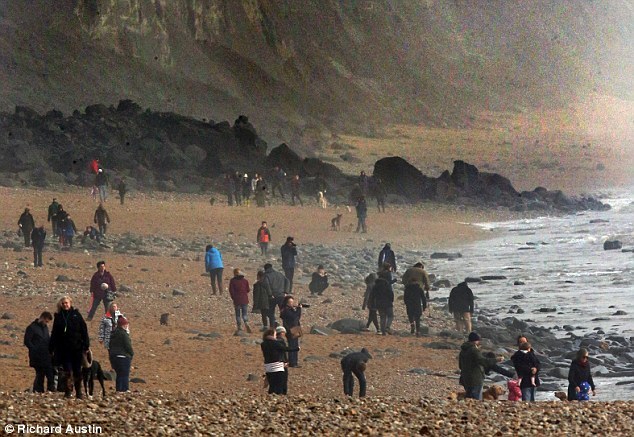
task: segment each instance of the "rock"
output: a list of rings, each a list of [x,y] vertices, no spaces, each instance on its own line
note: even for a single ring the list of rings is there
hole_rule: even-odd
[[[458,350],[460,349],[460,345],[454,344],[455,343],[443,342],[429,342],[431,343],[424,344],[423,347],[440,350]]]
[[[27,273],[21,270],[18,270],[16,274],[19,276],[21,276],[25,278],[28,277]]]
[[[119,285],[117,288],[118,293],[119,291],[127,293],[129,293],[133,291],[131,288],[125,285]]]
[[[517,300],[525,299],[525,296],[522,294],[518,294],[513,296],[512,295],[512,299]]]
[[[469,283],[478,283],[482,282],[482,278],[478,277],[468,277],[464,279],[464,282]]]
[[[542,307],[541,309],[540,307],[538,311],[537,309],[537,312],[546,313],[556,312],[557,310],[556,308],[552,308]]]
[[[461,253],[449,253],[439,252],[435,252],[431,254],[430,258],[433,259],[453,259],[460,258],[462,257]]]
[[[334,301],[330,298],[325,299],[323,302],[322,300],[322,304],[328,304],[333,302]]]
[[[179,289],[173,289],[172,291],[172,295],[175,296],[184,296],[186,293],[183,291]]]
[[[618,240],[608,240],[606,241],[605,241],[603,246],[604,250],[612,250],[621,249],[622,247],[622,243]]]
[[[408,370],[408,372],[409,373],[420,375],[426,375],[429,373],[426,369],[418,368],[415,368]]]
[[[569,370],[568,368],[556,367],[545,373],[549,376],[551,376],[560,379],[566,379],[567,381]]]
[[[507,277],[502,275],[488,275],[486,276],[482,276],[481,279],[485,281],[490,280],[503,280],[507,279]]]
[[[310,356],[306,356],[303,360],[305,362],[320,362],[326,360],[326,358],[320,356],[308,355]]]
[[[163,343],[163,345],[171,345],[171,340],[169,339],[165,339]]]
[[[609,223],[609,220],[601,219],[593,219],[589,221],[590,224],[607,223]]]
[[[3,316],[0,316],[0,319],[7,320],[11,320],[15,318],[15,314],[6,312],[1,315]]]
[[[627,312],[626,312],[622,310],[619,310],[617,311],[611,315],[615,316],[618,316],[627,315]]]
[[[332,329],[324,327],[313,326],[310,331],[310,334],[326,336],[330,335],[335,334],[335,331]]]
[[[433,285],[434,287],[443,288],[448,288],[452,286],[450,281],[446,279],[442,279],[434,282]]]
[[[247,381],[249,382],[253,382],[261,380],[260,379],[257,375],[250,373],[249,373],[247,377]]]
[[[55,280],[55,281],[60,282],[70,282],[70,279],[65,275],[58,275]]]
[[[134,383],[142,384],[146,384],[146,381],[144,379],[137,377],[133,377],[135,378],[130,378],[129,382]]]
[[[365,323],[363,321],[355,319],[345,318],[347,319],[341,319],[336,321],[329,326],[331,328],[341,332],[359,332],[365,327]]]
[[[524,285],[526,284],[522,281],[518,280],[516,280],[513,285],[518,286]]]

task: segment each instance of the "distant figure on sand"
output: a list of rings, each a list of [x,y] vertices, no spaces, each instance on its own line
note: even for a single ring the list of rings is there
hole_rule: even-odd
[[[46,232],[43,226],[33,229],[31,236],[31,243],[33,248],[34,260],[34,267],[43,267],[42,257],[42,253],[46,238]]]
[[[386,199],[387,195],[385,187],[381,179],[375,176],[373,176],[371,180],[371,185],[370,190],[372,194],[375,198],[377,202],[377,207],[379,211],[385,213],[385,209]]]
[[[213,244],[206,245],[205,264],[205,269],[210,275],[212,290],[212,295],[216,295],[217,293],[222,294],[223,288],[222,284],[224,264],[223,263],[222,256],[219,250],[213,246]]]
[[[45,311],[27,327],[24,336],[24,345],[28,348],[29,366],[35,369],[36,374],[33,384],[33,393],[44,393],[44,380],[46,377],[47,385],[47,391],[52,392],[56,392],[54,370],[51,357],[49,350],[50,335],[48,325],[53,319],[52,313]]]
[[[106,202],[108,195],[107,190],[108,182],[108,178],[106,174],[102,168],[99,168],[97,173],[95,177],[95,184],[97,187],[99,192],[99,196],[100,202]]]
[[[111,365],[116,374],[116,392],[125,392],[129,391],[129,377],[131,368],[131,364],[134,354],[129,333],[129,322],[124,316],[118,317],[117,327],[113,332],[110,339],[109,352],[109,357]]]
[[[107,224],[111,222],[108,214],[102,203],[100,203],[96,210],[94,214],[94,223],[98,225],[99,231],[102,238],[106,235],[107,228]]]
[[[124,177],[122,177],[119,182],[117,189],[119,193],[120,200],[120,204],[124,206],[125,195],[126,195],[128,191],[126,182]]]
[[[526,341],[519,345],[519,349],[511,358],[519,380],[519,384],[522,395],[522,400],[534,402],[536,389],[540,384],[539,375],[540,363],[531,347],[530,343]]]
[[[401,279],[403,284],[406,285],[413,282],[417,283],[425,290],[426,294],[426,298],[429,302],[430,297],[429,294],[430,286],[430,282],[429,277],[427,273],[424,269],[423,263],[418,262],[406,270]]]
[[[302,207],[303,206],[303,202],[300,196],[301,188],[301,183],[299,175],[296,175],[292,178],[291,183],[291,201],[293,206],[295,206],[295,200],[296,198],[299,202]]]
[[[73,247],[73,239],[77,232],[76,226],[70,214],[67,214],[65,219],[63,221],[63,246]]]
[[[111,302],[106,313],[104,315],[100,323],[98,331],[98,341],[102,344],[106,350],[109,350],[110,340],[112,333],[116,328],[119,317],[124,315],[119,310],[117,302]]]
[[[52,201],[48,208],[48,214],[47,221],[50,222],[52,227],[53,237],[58,237],[58,228],[57,221],[58,223],[57,214],[60,205],[54,197]]]
[[[272,264],[268,263],[264,265],[264,275],[263,282],[265,282],[269,288],[275,300],[275,304],[269,307],[269,319],[271,322],[270,327],[275,327],[275,312],[276,306],[282,306],[283,304],[284,297],[289,294],[290,288],[290,281],[282,273],[273,269]]]
[[[248,310],[250,286],[248,281],[238,267],[233,270],[234,276],[229,283],[229,293],[234,305],[235,313],[235,318],[237,326],[237,331],[241,331],[242,329],[241,323],[243,322],[247,332],[251,334],[251,329],[248,323]]]
[[[377,314],[377,310],[374,304],[374,299],[372,295],[373,289],[375,284],[378,277],[376,273],[372,273],[365,277],[366,290],[364,294],[364,297],[362,306],[362,310],[368,309],[368,319],[365,326],[364,331],[369,331],[370,324],[374,324],[377,334],[381,333]]]
[[[462,282],[451,290],[448,302],[448,311],[453,314],[457,332],[458,331],[471,332],[471,318],[474,311],[474,298],[472,290],[469,287],[466,282]]]
[[[288,279],[290,284],[289,289],[289,293],[292,293],[294,275],[296,264],[297,251],[297,247],[292,236],[288,236],[285,243],[281,248],[281,252],[282,266],[285,275]]]
[[[105,261],[99,261],[97,264],[97,270],[93,275],[91,279],[90,291],[92,296],[90,309],[87,317],[87,321],[91,321],[100,303],[103,301],[104,307],[104,313],[107,312],[109,304],[114,300],[114,294],[116,291],[116,286],[114,278],[106,269],[106,265]]]
[[[378,277],[370,295],[368,306],[370,308],[376,308],[379,314],[381,334],[385,336],[387,333],[391,333],[391,325],[393,318],[393,309],[394,293],[392,287],[386,279],[382,277]]]
[[[253,313],[260,313],[264,332],[269,326],[273,327],[275,324],[274,310],[275,306],[275,300],[268,284],[269,283],[263,281],[264,277],[264,271],[260,270],[257,273],[257,279],[253,286]],[[273,308],[273,317],[270,318],[269,308]]]
[[[365,397],[366,393],[366,381],[364,372],[365,372],[367,363],[372,357],[366,348],[362,348],[361,352],[354,352],[347,355],[341,360],[341,366],[343,373],[343,384],[344,394],[348,396],[353,396],[354,386],[354,381],[353,374],[358,379],[360,388],[359,389],[359,397]]]
[[[404,295],[403,299],[406,307],[407,316],[410,323],[410,333],[413,334],[415,333],[418,338],[421,335],[420,322],[422,314],[427,307],[427,303],[424,292],[419,283],[415,282],[411,282],[405,286]]]
[[[323,265],[319,265],[316,272],[313,272],[309,285],[309,289],[312,295],[322,295],[325,290],[329,287],[328,280],[328,276]]]
[[[18,222],[19,229],[24,239],[24,247],[31,247],[31,234],[35,226],[35,222],[29,208],[25,208],[24,212],[20,216]]]
[[[393,271],[396,272],[397,270],[395,255],[394,251],[391,248],[391,243],[386,243],[382,249],[379,254],[378,261],[378,269],[381,269],[383,265],[387,262],[393,267]]]
[[[256,203],[257,207],[265,207],[267,198],[267,186],[264,180],[261,175],[257,175],[255,186],[254,196]]]
[[[361,230],[362,234],[367,232],[366,222],[367,216],[367,204],[364,196],[360,196],[355,206],[358,222],[356,230],[357,234]]]
[[[268,246],[271,241],[271,234],[266,221],[262,221],[261,226],[257,231],[256,240],[261,250],[262,255],[266,256],[268,252]]]
[[[289,348],[295,348],[299,351],[299,339],[301,335],[301,328],[302,304],[297,305],[292,295],[285,296],[281,306],[280,317],[283,321],[283,325],[287,332],[288,344]],[[288,354],[289,367],[295,368],[300,367],[298,360],[298,351],[293,351]]]

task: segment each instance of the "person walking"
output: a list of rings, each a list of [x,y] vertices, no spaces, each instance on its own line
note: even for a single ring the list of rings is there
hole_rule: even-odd
[[[48,392],[56,392],[55,381],[55,374],[49,350],[50,337],[48,325],[53,319],[53,315],[49,311],[45,311],[27,327],[25,332],[23,341],[28,350],[29,358],[29,366],[34,368],[36,374],[33,384],[33,392],[40,393],[44,393],[44,379],[46,378]]]
[[[55,222],[57,226],[55,235],[59,238],[59,242],[62,247],[64,244],[64,235],[65,223],[68,213],[64,210],[63,205],[59,204],[57,210],[55,217]]]
[[[357,234],[361,230],[362,234],[367,232],[366,222],[367,216],[367,204],[364,196],[363,195],[359,197],[355,207],[358,222],[356,230]]]
[[[60,205],[54,197],[52,201],[48,208],[48,212],[47,221],[51,223],[53,235],[53,237],[57,237],[58,228],[57,221],[57,217],[58,209]]]
[[[253,332],[248,324],[248,305],[249,301],[248,296],[250,289],[249,283],[238,267],[233,270],[234,276],[229,283],[229,293],[234,305],[236,322],[237,326],[237,332],[242,330],[241,322],[243,322],[246,330],[249,333]]]
[[[312,295],[317,295],[321,296],[325,290],[329,287],[328,279],[328,275],[325,270],[324,266],[320,264],[317,268],[317,271],[313,272],[312,275],[311,280],[308,287]]]
[[[250,206],[250,199],[253,189],[247,173],[245,173],[241,179],[240,182],[240,186],[245,205],[248,207]]]
[[[269,310],[272,305],[274,314],[275,300],[267,282],[264,282],[264,271],[260,270],[257,273],[257,279],[253,286],[253,312],[259,312],[261,315],[262,324],[263,326],[262,331],[266,331],[269,326],[275,326],[275,317],[271,319]]]
[[[107,191],[108,181],[108,177],[102,168],[99,168],[95,177],[95,185],[97,186],[99,194],[99,198],[101,203],[106,202],[108,195]]]
[[[228,174],[225,174],[224,185],[225,193],[227,197],[227,200],[228,206],[233,206],[234,202],[233,203],[233,198],[235,191],[235,182],[233,177],[230,173],[226,173]]]
[[[348,396],[353,396],[354,386],[354,381],[353,374],[358,379],[360,388],[359,389],[359,397],[366,397],[366,379],[364,373],[366,369],[367,363],[372,357],[366,348],[362,348],[361,352],[354,352],[349,354],[342,358],[340,363],[343,373],[343,384],[344,394]]]
[[[73,239],[77,232],[76,225],[72,219],[70,214],[67,214],[65,219],[63,222],[64,227],[63,230],[64,239],[63,240],[63,245],[66,246],[73,247]]]
[[[591,368],[589,360],[589,351],[585,348],[580,348],[570,366],[568,377],[569,384],[568,389],[568,395],[567,399],[570,401],[580,400],[580,394],[582,391],[582,385],[587,384],[589,385],[594,397],[596,394],[596,388],[592,376]]]
[[[124,177],[122,177],[119,182],[117,189],[119,193],[120,203],[122,205],[124,205],[125,195],[126,195],[128,191],[126,182]]]
[[[134,354],[129,333],[129,322],[124,316],[118,317],[117,327],[112,333],[109,346],[109,357],[111,365],[116,374],[116,392],[125,392],[129,391],[129,380],[131,364]]]
[[[111,222],[108,214],[102,203],[100,203],[97,208],[94,215],[94,223],[98,225],[99,231],[102,238],[105,236],[107,229],[107,225]]]
[[[458,331],[471,332],[471,318],[474,311],[474,296],[472,291],[469,287],[466,282],[461,282],[451,290],[448,301],[448,311],[453,314],[457,332]]]
[[[55,315],[49,345],[49,353],[53,355],[55,364],[63,367],[66,377],[67,384],[65,388],[65,397],[70,398],[74,387],[77,399],[83,399],[81,383],[81,366],[83,354],[88,352],[90,347],[90,342],[88,334],[87,326],[79,311],[72,306],[72,299],[68,296],[64,296],[57,302],[57,311]]]
[[[270,328],[263,333],[263,340],[260,346],[263,354],[264,362],[264,367],[269,388],[268,391],[269,394],[285,394],[285,367],[284,365],[285,353],[300,351],[299,347],[294,348],[286,347],[276,339],[276,333],[274,328]]]
[[[378,277],[376,280],[370,296],[368,307],[372,308],[376,308],[379,314],[380,322],[380,330],[382,335],[387,335],[387,333],[391,333],[391,325],[393,318],[393,308],[394,294],[391,286],[386,279],[382,277]]]
[[[362,306],[362,310],[368,309],[368,319],[364,328],[363,331],[369,331],[370,324],[374,324],[375,329],[377,334],[381,333],[377,314],[377,310],[374,304],[374,299],[372,295],[373,289],[375,284],[378,277],[376,273],[370,273],[365,279],[366,288],[365,292]]]
[[[288,390],[288,370],[289,364],[288,357],[288,353],[284,352],[283,356],[284,368],[284,378],[282,394],[286,395]],[[286,330],[283,326],[279,326],[275,328],[275,332],[277,341],[285,347],[287,347],[287,334]]]
[[[531,347],[530,343],[526,341],[519,345],[519,350],[515,352],[511,359],[519,379],[519,385],[521,392],[522,401],[527,401],[534,402],[536,389],[540,384],[539,375],[540,363]]]
[[[263,282],[266,283],[272,294],[274,299],[273,304],[269,306],[269,311],[268,316],[271,323],[269,326],[273,328],[275,327],[275,310],[276,306],[282,306],[283,304],[284,297],[289,294],[290,288],[290,282],[283,274],[273,269],[272,264],[268,263],[264,265],[264,275]]]
[[[423,263],[418,262],[406,270],[401,279],[403,284],[406,285],[413,282],[418,283],[425,292],[428,302],[430,298],[429,293],[431,287],[429,277],[426,271],[425,271]]]
[[[271,241],[271,234],[266,221],[262,221],[261,226],[257,232],[256,240],[261,250],[262,255],[266,256],[268,252],[268,246]]]
[[[300,367],[298,361],[299,339],[301,335],[301,325],[300,321],[302,313],[302,304],[296,305],[293,296],[287,295],[284,298],[280,312],[280,317],[283,322],[283,327],[287,330],[288,347],[292,349],[297,349],[296,351],[290,352],[288,354],[289,367],[294,368]]]
[[[397,271],[395,255],[394,251],[391,248],[391,243],[386,243],[382,249],[379,254],[378,261],[378,269],[380,270],[387,261],[392,267],[394,272]]]
[[[107,311],[110,304],[114,299],[116,291],[116,286],[114,278],[109,271],[106,270],[106,265],[105,261],[99,261],[97,264],[97,270],[93,275],[91,279],[90,291],[91,293],[91,306],[87,317],[87,321],[91,321],[100,303],[103,301],[104,309],[104,313]]]
[[[297,249],[296,245],[293,237],[289,236],[286,240],[285,244],[281,248],[281,252],[282,266],[284,273],[286,277],[289,281],[289,293],[292,293],[294,273],[296,265]]]
[[[465,398],[469,398],[478,400],[482,400],[482,391],[485,374],[485,368],[490,367],[503,360],[503,357],[495,358],[488,358],[484,357],[480,350],[480,345],[481,337],[475,332],[471,332],[468,337],[468,341],[464,343],[461,347],[458,359],[460,371],[460,384],[464,387],[465,393]]]
[[[43,267],[42,257],[42,253],[46,239],[46,232],[43,226],[41,226],[34,229],[31,234],[31,242],[33,249],[34,263],[34,267]]]
[[[24,239],[24,247],[31,247],[31,234],[35,226],[35,222],[29,208],[25,208],[24,212],[20,216],[18,222],[19,229]]]
[[[413,334],[415,333],[418,338],[421,335],[420,324],[421,317],[427,306],[427,303],[424,291],[417,282],[412,282],[407,284],[404,291],[404,301],[408,318],[410,325],[410,333]]]
[[[220,294],[221,296],[223,289],[223,274],[224,266],[221,252],[212,244],[206,245],[205,264],[205,269],[210,275],[212,290],[212,295]]]
[[[300,195],[301,189],[301,183],[299,175],[295,175],[291,180],[291,201],[293,206],[295,206],[295,200],[296,198],[299,202],[302,207],[303,206],[303,202]]]
[[[98,333],[98,341],[102,344],[106,350],[109,350],[111,336],[113,331],[116,329],[119,317],[122,317],[123,315],[119,310],[117,302],[111,302],[106,313],[105,314],[100,323]]]
[[[256,183],[254,193],[254,198],[256,202],[256,207],[265,207],[267,198],[267,187],[266,183],[261,175],[257,175]]]

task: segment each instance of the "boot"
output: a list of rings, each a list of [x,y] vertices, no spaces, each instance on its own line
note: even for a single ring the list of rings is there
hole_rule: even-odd
[[[64,373],[66,377],[65,398],[70,398],[72,394],[73,388],[73,381],[71,372],[64,372]]]
[[[81,375],[73,378],[75,391],[76,393],[76,399],[83,399],[82,384],[82,380]]]

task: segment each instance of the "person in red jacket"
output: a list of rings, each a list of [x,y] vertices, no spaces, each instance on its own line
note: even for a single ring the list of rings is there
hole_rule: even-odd
[[[248,324],[248,306],[249,300],[248,295],[250,291],[249,282],[238,268],[234,268],[234,276],[229,283],[229,293],[234,305],[237,328],[238,332],[242,330],[241,323],[244,322],[245,329],[249,333],[251,333],[251,329]]]
[[[97,272],[95,272],[91,279],[90,291],[92,296],[90,309],[87,316],[87,321],[91,321],[98,306],[103,300],[104,308],[104,313],[107,312],[109,304],[114,300],[114,294],[116,291],[116,286],[114,278],[106,269],[105,261],[99,261],[97,264]]]

